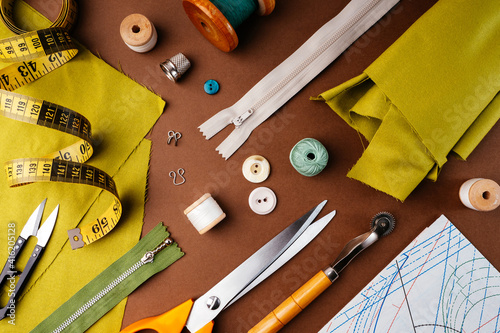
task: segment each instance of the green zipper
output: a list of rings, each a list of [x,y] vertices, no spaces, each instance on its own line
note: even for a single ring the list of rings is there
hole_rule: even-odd
[[[144,237],[130,250],[85,286],[47,318],[34,328],[33,332],[82,332],[86,330],[144,282],[153,275],[163,270],[184,255],[178,245],[169,238],[170,234],[162,223],[160,223]]]

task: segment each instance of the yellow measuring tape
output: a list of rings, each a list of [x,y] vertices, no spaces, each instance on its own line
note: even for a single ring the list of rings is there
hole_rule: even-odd
[[[111,205],[98,219],[80,228],[68,230],[69,241],[73,249],[80,248],[99,239],[111,231],[121,217],[122,208],[113,179],[103,171],[83,163],[89,159],[93,152],[90,122],[82,115],[65,107],[42,100],[14,93],[12,91],[39,78],[64,64],[74,57],[78,51],[67,32],[76,21],[76,2],[72,0],[65,0],[58,18],[49,28],[31,32],[27,32],[15,26],[13,18],[14,0],[0,0],[0,12],[2,21],[12,31],[20,35],[0,40],[0,60],[14,63],[0,70],[0,114],[12,119],[53,129],[76,136],[79,140],[70,146],[40,158],[25,158],[8,161],[5,166],[9,186],[14,187],[36,182],[62,182],[92,185],[107,191],[115,197]]]

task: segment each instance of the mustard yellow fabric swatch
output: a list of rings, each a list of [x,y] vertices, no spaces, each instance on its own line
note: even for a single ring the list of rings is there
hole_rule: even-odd
[[[500,88],[500,2],[496,0],[475,1],[459,0],[440,0],[416,22],[388,49],[360,75],[320,95],[318,99],[323,100],[352,127],[364,135],[370,143],[354,167],[349,171],[348,176],[361,181],[402,201],[409,195],[424,178],[436,180],[450,153],[465,160],[500,117],[500,103],[498,95]]]
[[[50,315],[83,287],[124,254],[138,242],[142,228],[147,172],[151,144],[150,140],[143,140],[127,161],[114,177],[115,182],[120,185],[120,192],[126,194],[125,198],[124,218],[116,228],[103,239],[81,249],[73,251],[67,243],[46,271],[38,277],[31,290],[24,294],[16,309],[15,325],[8,324],[9,317],[0,322],[0,332],[28,332]],[[87,332],[119,332],[126,303],[125,298],[109,312],[92,326]],[[92,205],[86,216],[95,216],[101,212],[98,205]],[[100,196],[98,201],[106,201],[104,197]]]
[[[0,175],[0,208],[2,212],[2,220],[0,224],[0,261],[3,265],[7,257],[8,223],[15,223],[15,237],[19,235],[30,214],[44,198],[48,198],[43,221],[57,204],[61,205],[58,219],[54,231],[43,256],[23,292],[16,308],[16,326],[9,324],[7,320],[0,321],[0,332],[26,332],[33,328],[61,304],[134,245],[140,237],[144,208],[145,192],[149,162],[150,142],[144,138],[163,111],[165,104],[163,100],[145,88],[114,69],[79,45],[79,52],[75,58],[60,68],[16,92],[39,98],[68,107],[82,114],[91,121],[94,140],[95,153],[87,163],[97,167],[114,177],[124,209],[123,216],[113,231],[97,242],[78,250],[72,250],[67,239],[67,230],[89,223],[111,204],[112,196],[93,187],[85,185],[58,183],[37,183],[15,188],[8,188],[5,175]],[[76,141],[72,136],[49,129],[0,117],[0,165],[11,159],[27,157],[38,157],[57,150]],[[30,7],[20,1],[15,13],[25,28],[34,29],[48,26],[49,22]],[[123,315],[124,306],[124,302],[105,316],[106,322],[96,324],[96,332],[116,331]],[[18,268],[22,269],[37,239],[30,239],[22,256]],[[0,38],[12,36],[11,32],[0,24]],[[4,287],[1,298],[3,306],[7,299]]]

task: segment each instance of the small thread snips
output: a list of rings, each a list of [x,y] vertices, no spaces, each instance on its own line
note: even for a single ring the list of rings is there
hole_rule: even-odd
[[[12,249],[8,248],[10,252],[0,276],[0,286],[4,284],[7,280],[15,279],[15,276],[19,275],[19,279],[15,285],[15,289],[9,292],[10,297],[6,306],[0,309],[0,320],[6,317],[9,311],[16,306],[16,298],[20,295],[43,252],[48,242],[54,228],[57,219],[59,208],[58,204],[40,228],[39,227],[42,217],[45,204],[47,199],[44,199],[42,203],[38,206],[32,214],[23,228]],[[17,259],[28,239],[32,236],[36,237],[38,240],[36,245],[22,272],[16,271],[15,264]]]
[[[174,145],[177,146],[178,139],[179,140],[182,136],[183,135],[179,132],[176,132],[172,130],[170,130],[169,132],[168,130],[168,135],[167,144],[169,145],[171,142],[173,138],[174,140]]]

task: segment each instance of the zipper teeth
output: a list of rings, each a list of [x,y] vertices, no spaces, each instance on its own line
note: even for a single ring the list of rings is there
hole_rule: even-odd
[[[140,260],[123,273],[110,283],[96,295],[81,307],[58,327],[52,332],[56,333],[60,333],[92,306],[114,288],[139,268],[146,263]]]
[[[277,93],[282,89],[295,77],[307,67],[311,63],[324,52],[356,23],[372,9],[380,0],[372,0],[364,7],[350,20],[345,24],[337,31],[333,37],[328,40],[320,47],[289,74],[284,78],[276,85],[261,99],[250,109],[256,110],[258,108],[259,108],[273,97]]]

